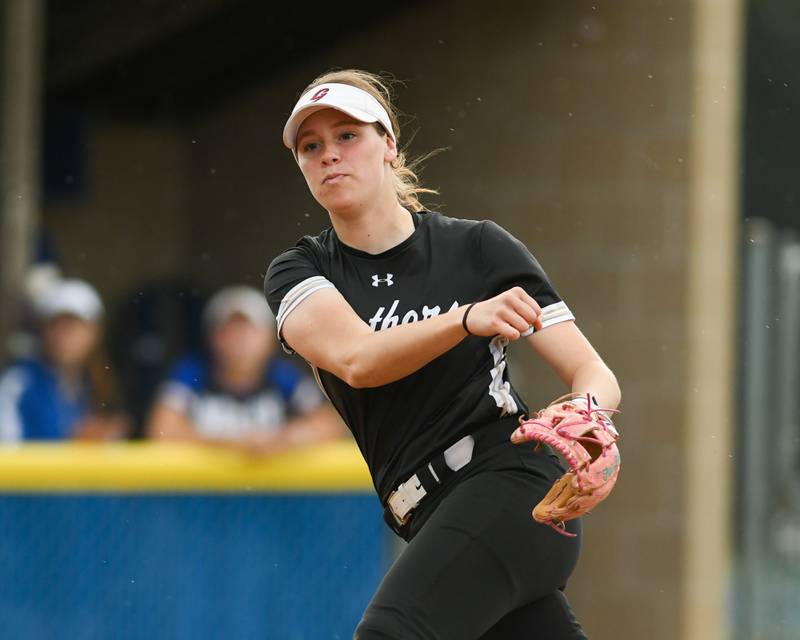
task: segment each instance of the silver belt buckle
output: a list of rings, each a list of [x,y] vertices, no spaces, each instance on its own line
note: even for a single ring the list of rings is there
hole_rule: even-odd
[[[386,503],[399,526],[403,526],[407,524],[413,511],[424,497],[427,493],[417,475],[415,474],[405,482],[400,484],[396,490],[391,493]]]

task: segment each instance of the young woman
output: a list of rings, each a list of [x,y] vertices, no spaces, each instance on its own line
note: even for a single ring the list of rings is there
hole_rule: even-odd
[[[398,147],[399,129],[386,84],[378,77],[355,69],[324,74],[305,88],[282,133],[315,199],[329,212],[332,227],[314,237],[307,236],[271,262],[265,281],[265,293],[275,313],[281,342],[310,363],[321,386],[352,431],[368,465],[389,525],[410,543],[385,577],[355,632],[355,638],[464,640],[539,637],[551,640],[585,638],[562,591],[579,555],[580,521],[571,521],[566,528],[577,537],[566,537],[532,520],[530,511],[564,470],[554,454],[510,444],[509,436],[528,409],[509,380],[505,357],[506,344],[525,336],[529,345],[574,392],[591,393],[602,407],[616,408],[621,396],[615,377],[575,325],[573,316],[526,247],[494,222],[456,219],[425,211],[417,197],[423,190]]]
[[[15,362],[0,375],[0,442],[81,439],[105,440],[125,437],[130,432],[130,419],[118,410],[119,403],[115,380],[101,349],[103,305],[95,289],[85,281],[69,279],[55,282],[42,295],[36,306],[41,342],[41,357]]]
[[[189,355],[179,361],[162,386],[148,422],[147,433],[154,439],[202,443],[266,456],[340,437],[343,431],[340,421],[323,397],[312,378],[302,372],[292,363],[276,356],[275,321],[260,291],[249,286],[235,285],[223,288],[212,296],[205,308],[204,317],[208,347],[208,355]]]

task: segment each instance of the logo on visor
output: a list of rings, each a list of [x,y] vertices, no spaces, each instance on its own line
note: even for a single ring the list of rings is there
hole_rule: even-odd
[[[330,89],[328,88],[322,88],[313,95],[310,99],[311,102],[315,102],[321,99],[328,93]]]

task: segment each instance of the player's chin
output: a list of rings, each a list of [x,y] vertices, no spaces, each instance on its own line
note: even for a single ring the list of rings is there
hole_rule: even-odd
[[[345,213],[356,208],[359,199],[349,190],[334,188],[322,188],[315,194],[316,198],[320,205],[330,212],[339,213]]]

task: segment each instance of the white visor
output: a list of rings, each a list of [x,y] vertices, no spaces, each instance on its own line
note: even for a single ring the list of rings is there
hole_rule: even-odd
[[[316,86],[305,93],[297,102],[283,130],[283,141],[286,147],[294,151],[297,133],[300,126],[305,119],[316,111],[328,108],[332,108],[347,114],[357,120],[367,123],[379,122],[396,143],[396,138],[392,128],[390,119],[386,111],[376,99],[366,91],[350,85],[337,83],[329,83]]]

